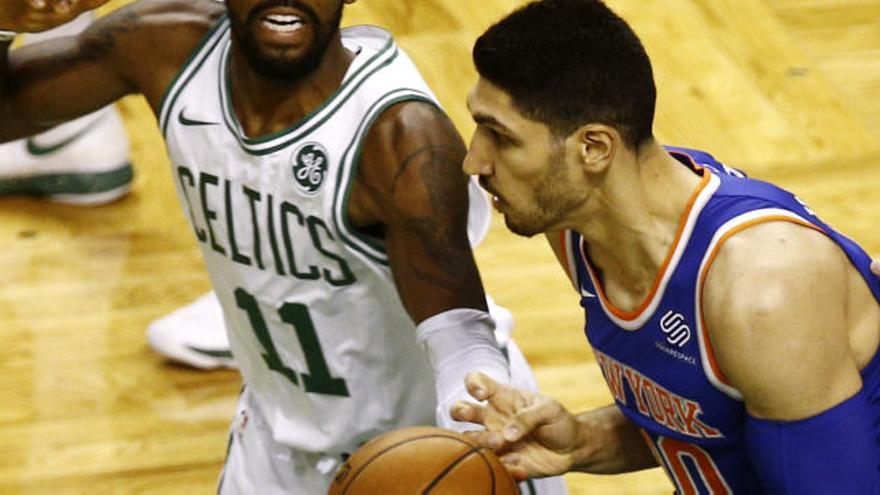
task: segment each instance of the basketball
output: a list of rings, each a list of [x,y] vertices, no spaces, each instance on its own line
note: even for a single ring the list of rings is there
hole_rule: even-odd
[[[327,495],[514,495],[519,493],[516,483],[493,452],[478,445],[465,435],[437,427],[411,427],[392,431],[375,438],[358,449],[338,471]]]

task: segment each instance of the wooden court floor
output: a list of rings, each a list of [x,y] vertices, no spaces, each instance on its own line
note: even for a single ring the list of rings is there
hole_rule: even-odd
[[[85,209],[15,198],[0,200],[0,426],[0,494],[212,494],[224,454],[226,435],[240,381],[235,371],[198,372],[166,363],[146,347],[143,330],[150,321],[201,295],[209,287],[197,249],[173,193],[167,159],[150,113],[140,98],[128,98],[120,104],[132,142],[137,177],[133,194],[114,205]],[[878,254],[880,246],[880,0],[608,0],[637,29],[653,59],[660,95],[656,132],[662,142],[704,148],[730,164],[793,189],[832,224]],[[543,242],[514,237],[498,218],[477,257],[488,291],[517,316],[516,338],[535,368],[542,388],[576,410],[607,404],[611,399],[583,339],[577,301]],[[483,28],[523,1],[503,0],[362,0],[346,9],[345,24],[372,23],[388,27],[414,58],[466,137],[474,129],[465,112],[464,96],[475,79],[469,56],[470,45]],[[669,494],[672,488],[657,469],[623,476],[569,475],[571,494]]]

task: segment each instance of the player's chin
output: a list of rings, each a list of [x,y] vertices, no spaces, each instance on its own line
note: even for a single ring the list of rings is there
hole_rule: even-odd
[[[545,232],[545,228],[543,223],[539,223],[527,220],[520,216],[516,216],[513,212],[508,211],[503,213],[504,215],[505,224],[510,231],[520,236],[529,237]]]
[[[275,79],[286,80],[296,80],[314,71],[320,61],[307,56],[303,57],[296,52],[292,52],[282,47],[270,47],[256,55],[249,57],[251,67],[257,72],[264,76]]]

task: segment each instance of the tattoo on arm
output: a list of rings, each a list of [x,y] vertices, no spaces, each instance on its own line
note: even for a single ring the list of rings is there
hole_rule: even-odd
[[[460,150],[452,146],[431,145],[427,145],[418,149],[405,158],[402,162],[399,169],[393,178],[391,188],[392,193],[396,192],[399,181],[402,176],[412,164],[419,163],[415,160],[426,159],[430,162],[441,161],[441,160],[454,161],[455,156],[461,155]],[[429,192],[434,192],[430,187]],[[428,169],[432,166],[428,164]],[[432,204],[434,200],[432,197]]]
[[[462,284],[472,283],[474,268],[469,243],[460,237],[467,234],[461,231],[467,220],[468,198],[464,184],[465,177],[457,172],[463,157],[463,149],[452,146],[429,145],[418,149],[403,160],[391,184],[392,197],[397,193],[401,178],[409,167],[418,167],[419,177],[427,193],[430,204],[429,211],[416,213],[399,211],[408,230],[416,233],[424,251],[434,260],[442,260],[442,270],[431,270],[419,263],[413,264],[413,275],[426,283],[456,292],[463,289]]]
[[[84,60],[98,60],[104,58],[116,48],[118,41],[120,35],[126,35],[134,32],[140,19],[140,15],[136,12],[132,10],[119,11],[113,18],[112,21],[105,24],[97,25],[95,30],[88,33],[82,49],[82,56]]]
[[[140,15],[131,9],[123,9],[111,14],[105,19],[97,21],[81,35],[81,43],[70,45],[70,48],[59,53],[47,53],[40,64],[32,64],[21,78],[26,81],[30,78],[48,78],[59,75],[88,63],[104,60],[114,52],[118,45],[120,37],[134,32],[140,19]],[[59,50],[56,46],[52,50]]]

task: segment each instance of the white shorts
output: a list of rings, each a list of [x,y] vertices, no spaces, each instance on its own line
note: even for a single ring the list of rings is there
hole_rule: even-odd
[[[336,470],[342,464],[343,459],[320,454],[298,451],[277,442],[273,438],[271,428],[264,418],[257,402],[245,387],[241,395],[234,420],[230,429],[230,437],[226,463],[221,475],[218,491],[219,495],[324,495],[329,487]],[[513,340],[507,340],[504,352],[509,360],[513,386],[537,390],[536,381],[522,353]],[[567,495],[564,480],[560,477],[533,480],[520,484],[521,495]]]

